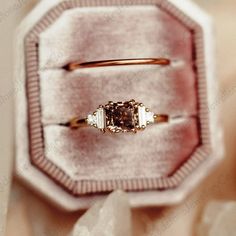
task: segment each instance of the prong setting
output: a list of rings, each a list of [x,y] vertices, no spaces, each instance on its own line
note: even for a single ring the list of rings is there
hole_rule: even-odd
[[[138,103],[134,99],[124,102],[117,102],[117,103],[110,101],[105,105],[100,105],[96,111],[92,115],[88,115],[87,119],[87,123],[92,126],[97,128],[103,132],[108,131],[112,133],[129,133],[127,132],[136,133],[140,130],[144,130],[148,125],[154,123],[155,117],[154,113],[150,111],[150,109],[145,107],[143,103]]]

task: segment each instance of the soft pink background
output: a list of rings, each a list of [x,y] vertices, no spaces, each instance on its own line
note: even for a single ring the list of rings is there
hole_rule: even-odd
[[[236,70],[234,65],[236,56],[236,47],[235,40],[236,36],[235,13],[236,3],[232,0],[211,0],[207,1],[201,0],[197,0],[197,2],[214,17],[217,34],[217,60],[218,58],[217,74],[220,81],[221,91],[217,99],[216,103],[220,108],[223,119],[223,125],[225,133],[226,154],[225,159],[218,169],[196,189],[186,201],[178,206],[170,208],[157,208],[133,210],[133,217],[135,236],[164,235],[164,236],[179,235],[184,236],[195,235],[194,233],[202,210],[207,202],[212,199],[236,200],[236,162],[235,158],[236,152],[235,144],[236,134],[236,127],[235,123],[236,107],[235,103],[236,99]],[[56,235],[67,235],[73,225],[77,219],[83,212],[71,213],[62,212],[50,205],[44,200],[16,180],[14,180],[11,191],[9,210],[7,218],[7,236]],[[18,11],[26,10],[31,5],[27,3],[22,9],[18,9]],[[10,17],[17,17],[13,15]]]

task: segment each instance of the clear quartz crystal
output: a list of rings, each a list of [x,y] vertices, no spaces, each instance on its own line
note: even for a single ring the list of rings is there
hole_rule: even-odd
[[[92,206],[78,221],[75,225],[71,236],[131,236],[131,212],[127,195],[121,191],[115,191],[108,196],[104,202],[99,202]]]
[[[236,234],[236,202],[210,202],[205,209],[203,214],[202,219],[198,227],[198,229],[197,236],[235,236]]]

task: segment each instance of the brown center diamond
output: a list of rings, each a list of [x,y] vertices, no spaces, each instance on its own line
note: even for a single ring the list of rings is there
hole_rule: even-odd
[[[122,102],[117,103],[113,103],[111,102],[105,106],[106,118],[106,125],[108,129],[112,132],[134,132],[136,127],[138,124],[138,104],[133,101],[129,101],[131,102],[127,102],[121,103]]]

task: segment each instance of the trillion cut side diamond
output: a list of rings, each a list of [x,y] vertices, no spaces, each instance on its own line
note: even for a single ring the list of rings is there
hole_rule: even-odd
[[[87,120],[88,124],[92,126],[95,126],[100,129],[105,129],[105,113],[103,108],[98,108],[96,112],[92,115],[88,115]]]
[[[92,126],[97,124],[97,119],[96,115],[88,115],[88,124],[91,125],[92,125]]]
[[[154,113],[149,111],[150,112],[146,112],[145,116],[146,114],[146,122],[149,122],[150,124],[154,123]]]

